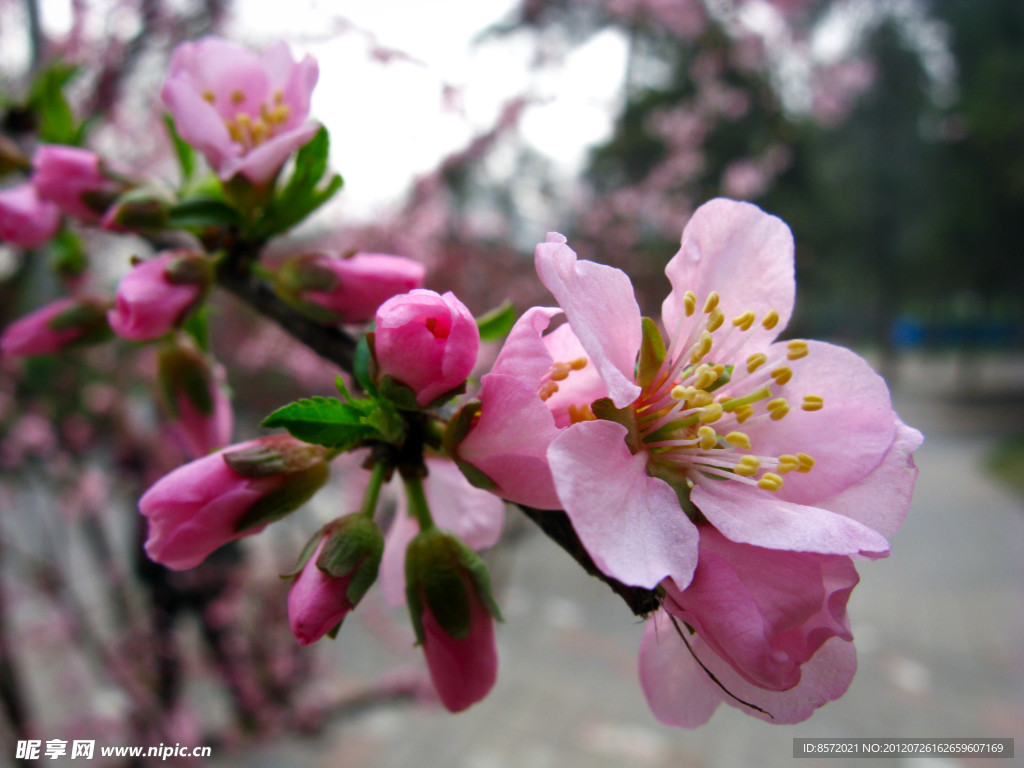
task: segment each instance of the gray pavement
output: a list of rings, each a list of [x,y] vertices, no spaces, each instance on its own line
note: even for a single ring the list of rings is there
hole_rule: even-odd
[[[1024,380],[1019,363],[983,369],[973,377],[970,397],[955,395],[959,374],[947,365],[905,363],[896,406],[905,420],[927,434],[918,455],[919,483],[907,524],[893,539],[893,557],[859,567],[863,579],[852,597],[850,610],[859,654],[859,671],[847,695],[818,711],[810,721],[796,726],[771,726],[722,705],[708,725],[693,732],[663,727],[649,714],[637,681],[636,660],[642,627],[602,584],[584,575],[558,548],[539,534],[527,534],[519,548],[495,563],[507,620],[499,629],[500,677],[489,698],[457,717],[433,707],[384,707],[338,723],[316,738],[281,741],[213,760],[216,766],[287,766],[387,768],[624,768],[702,768],[852,766],[947,768],[1024,764],[1024,608],[1024,504],[985,475],[980,464],[997,436],[1024,427],[1022,404],[1002,396]],[[1015,737],[1017,761],[946,758],[793,760],[793,737],[876,737]],[[370,630],[351,621],[337,642],[317,649],[325,663],[342,670],[355,685],[396,660],[378,620]],[[397,624],[394,651],[404,650],[404,628]]]

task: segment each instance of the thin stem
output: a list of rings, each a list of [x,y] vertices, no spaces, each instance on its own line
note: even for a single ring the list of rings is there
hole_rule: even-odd
[[[382,486],[388,474],[390,468],[383,461],[378,461],[373,466],[370,479],[363,500],[360,513],[368,518],[372,518],[376,509]]]
[[[422,482],[422,478],[417,475],[404,478],[410,510],[417,520],[421,531],[425,531],[434,528],[434,523],[429,509]]]

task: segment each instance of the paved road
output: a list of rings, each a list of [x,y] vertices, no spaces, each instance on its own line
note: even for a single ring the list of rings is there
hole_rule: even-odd
[[[347,720],[315,740],[281,742],[252,754],[215,761],[215,765],[359,768],[645,768],[721,768],[791,766],[905,766],[928,768],[1008,765],[1014,761],[974,761],[952,759],[795,761],[791,756],[793,737],[942,736],[1015,738],[1018,754],[1024,754],[1024,504],[988,479],[979,466],[996,433],[1023,425],[1019,406],[976,407],[973,401],[940,397],[934,375],[913,369],[896,403],[904,419],[925,431],[928,440],[917,456],[921,477],[907,525],[893,540],[894,556],[865,566],[850,606],[861,666],[848,694],[799,726],[770,726],[722,706],[707,727],[691,732],[660,726],[646,708],[635,674],[636,656],[642,629],[600,583],[586,577],[549,541],[530,535],[515,555],[496,564],[507,586],[502,599],[508,622],[499,629],[501,672],[497,687],[485,701],[457,717],[430,708],[389,708]],[[386,656],[379,638],[365,634],[353,623],[344,627],[349,636],[320,650],[358,679]]]

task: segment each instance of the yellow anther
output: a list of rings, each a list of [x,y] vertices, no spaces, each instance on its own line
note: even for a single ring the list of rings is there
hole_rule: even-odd
[[[708,392],[700,390],[694,390],[692,394],[690,394],[688,398],[691,407],[703,407],[711,405],[713,402],[713,396]]]
[[[671,396],[677,400],[683,400],[690,396],[695,391],[693,387],[685,387],[681,385],[676,385],[671,391]]]
[[[568,410],[571,423],[575,424],[582,421],[597,420],[591,408],[590,404],[584,404],[580,405],[574,404],[570,404]]]
[[[721,418],[723,414],[723,410],[720,403],[712,403],[703,408],[698,417],[700,421],[705,424],[709,424],[714,422]]]
[[[694,381],[693,386],[698,389],[706,389],[714,383],[718,379],[720,374],[714,370],[714,367],[706,364],[701,364],[696,370],[694,374]]]
[[[779,420],[789,413],[790,408],[785,398],[776,398],[776,399],[769,401],[766,406],[772,420]]]
[[[582,356],[578,358],[569,362],[570,367],[574,370],[581,370],[586,366],[588,362],[588,358]]]
[[[752,373],[759,367],[767,362],[767,356],[763,353],[757,353],[751,355],[747,358],[746,365],[748,373]]]
[[[740,328],[740,330],[745,331],[749,330],[752,326],[755,320],[755,313],[749,310],[736,317],[732,321],[733,325]]]
[[[822,409],[824,405],[824,401],[822,397],[817,395],[805,395],[801,407],[805,411],[818,411]]]
[[[788,350],[787,357],[790,360],[796,360],[807,356],[809,353],[807,342],[802,340],[796,340],[788,342],[787,346]]]
[[[755,475],[759,470],[761,465],[760,461],[757,457],[749,455],[744,455],[737,464],[733,467],[733,471],[737,474],[742,476],[751,477]]]
[[[252,138],[255,145],[261,144],[264,141],[270,136],[270,131],[266,123],[261,119],[257,119],[254,123],[252,129]]]
[[[239,127],[234,123],[226,123],[230,138],[235,142],[243,142],[243,135]]]
[[[801,465],[799,458],[797,456],[789,454],[783,454],[778,457],[779,464],[776,471],[780,474],[784,474],[799,469]]]
[[[269,113],[266,118],[268,122],[275,124],[285,123],[290,115],[290,107],[282,104],[277,106],[272,110]]]
[[[778,312],[774,310],[770,310],[762,320],[762,325],[765,329],[770,330],[774,328],[778,324],[779,320]]]
[[[546,381],[538,388],[538,395],[542,401],[546,401],[559,390],[557,383],[550,381]]]
[[[707,297],[703,309],[703,313],[711,313],[717,306],[719,302],[719,295],[716,291],[712,291]]]
[[[745,450],[750,450],[751,446],[749,436],[745,433],[737,431],[732,431],[724,436],[724,441],[733,446]]]
[[[754,409],[752,405],[743,405],[736,408],[733,413],[738,423],[742,424],[743,423],[754,414]]]
[[[249,114],[242,112],[235,114],[234,122],[240,127],[244,129],[248,128],[251,124],[251,118]]]
[[[684,295],[683,300],[685,315],[690,316],[694,314],[696,307],[696,297],[691,291],[687,291]]]
[[[805,453],[798,453],[797,456],[800,466],[797,471],[804,473],[810,472],[815,464],[815,460],[809,455]]]
[[[202,99],[211,104],[215,103],[215,95],[212,91],[208,90],[202,93]]]
[[[717,433],[711,426],[701,426],[698,431],[699,445],[702,450],[710,450],[716,447],[718,443]]]
[[[284,101],[284,92],[280,89],[278,89],[273,92],[273,100],[275,104],[282,104]]]
[[[553,363],[550,369],[549,374],[550,379],[554,381],[563,381],[568,377],[571,370],[571,364],[563,362]]]
[[[711,335],[708,331],[703,331],[695,350],[691,358],[691,363],[698,363],[706,355],[710,352],[713,342]]]
[[[723,325],[725,318],[723,312],[717,307],[712,309],[706,322],[706,327],[709,332],[713,332]]]
[[[777,384],[781,386],[789,382],[793,374],[792,369],[787,366],[781,366],[773,370],[772,370],[770,374]]]
[[[231,100],[232,104],[237,106],[245,101],[245,94],[240,90],[235,89],[231,95]]]
[[[759,488],[770,491],[776,491],[783,486],[783,478],[777,474],[773,473],[765,473],[757,484]]]

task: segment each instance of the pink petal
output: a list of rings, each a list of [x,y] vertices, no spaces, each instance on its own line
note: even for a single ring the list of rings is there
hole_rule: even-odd
[[[525,312],[516,322],[505,341],[499,354],[491,370],[493,374],[505,374],[521,378],[526,382],[536,382],[538,387],[540,380],[549,370],[553,360],[549,349],[542,336],[553,318],[563,313],[560,308],[533,307]]]
[[[310,141],[320,128],[320,124],[315,122],[305,124],[279,134],[257,146],[243,156],[229,160],[218,172],[221,178],[227,180],[239,172],[256,185],[268,184],[292,154]]]
[[[771,310],[777,311],[780,319],[773,331],[766,331],[758,324],[750,337],[760,343],[766,343],[775,337],[787,324],[792,312],[795,290],[792,234],[785,223],[751,204],[719,198],[700,206],[685,227],[679,251],[665,269],[673,289],[662,305],[662,319],[669,337],[676,338],[684,325],[683,296],[686,291],[692,291],[701,305],[711,291],[717,291],[720,296],[719,306],[727,321],[749,310],[754,312],[758,323]]]
[[[564,430],[551,444],[548,455],[558,494],[578,536],[597,566],[605,573],[628,585],[652,589],[669,575],[680,584],[688,584],[697,562],[697,529],[682,510],[677,495],[666,482],[646,475],[646,454],[632,455],[624,440],[627,429],[617,423],[599,420],[579,423]]]
[[[847,517],[812,506],[801,505],[778,498],[774,493],[737,482],[712,480],[700,478],[693,489],[691,500],[717,529],[732,541],[773,549],[813,552],[825,554],[880,556],[888,553],[889,545],[885,537],[870,528]]]
[[[810,473],[790,473],[778,494],[778,498],[800,504],[816,504],[817,500],[830,497],[864,478],[877,468],[894,440],[896,418],[885,381],[859,356],[847,349],[819,341],[807,341],[809,355],[789,363],[794,377],[784,386],[773,389],[773,395],[786,397],[792,410],[780,421],[763,420],[750,424],[746,431],[750,436],[753,454],[770,456],[802,452],[812,455],[816,462]],[[823,396],[825,405],[821,411],[810,412],[801,410],[800,405],[807,394]],[[786,351],[784,343],[777,343],[768,350],[769,359]]]
[[[384,550],[379,571],[379,575],[383,596],[390,605],[398,606],[406,604],[405,555],[408,545],[419,532],[419,526],[415,519],[408,515],[403,505],[398,509],[386,535]]]
[[[553,415],[540,399],[535,388],[513,376],[491,373],[483,377],[479,398],[483,404],[478,421],[458,448],[459,458],[471,464],[491,478],[498,486],[495,492],[504,499],[540,509],[557,509],[561,507],[547,460],[548,447],[558,434]]]
[[[761,708],[771,715],[762,714],[729,696],[698,665],[676,632],[667,614],[660,610],[645,629],[640,655],[640,678],[648,703],[656,717],[665,724],[690,728],[702,725],[710,718],[718,704],[724,702],[748,715],[776,724],[792,724],[802,722],[811,716],[817,708],[840,697],[847,690],[856,670],[856,654],[853,644],[836,637],[825,643],[812,659],[802,666],[800,683],[790,690],[779,692],[764,690],[744,680],[697,635],[688,638],[693,649],[702,662],[732,695]]]
[[[498,662],[494,634],[494,622],[492,617],[474,592],[470,595],[471,623],[469,634],[461,640],[452,638],[440,627],[429,608],[425,608],[422,614],[422,623],[425,636],[423,646],[432,681],[444,706],[452,712],[462,711],[486,696],[496,681]]]
[[[890,536],[898,531],[904,522],[912,497],[918,470],[911,454],[923,443],[923,435],[917,430],[909,427],[897,419],[896,426],[896,437],[876,468],[857,483],[829,498],[817,501],[816,505],[834,512],[845,515],[874,529],[886,536]]]
[[[535,257],[536,269],[541,280],[562,307],[573,329],[607,386],[615,406],[621,408],[634,401],[641,391],[634,382],[634,367],[642,336],[641,317],[628,276],[620,270],[580,259],[565,243],[565,238],[557,233],[549,233],[547,241],[537,246]]]
[[[499,539],[504,525],[505,504],[501,499],[486,491],[471,486],[452,461],[428,456],[426,462],[429,473],[425,482],[425,492],[437,525],[456,534],[476,551],[492,547]]]
[[[161,98],[174,117],[176,127],[183,140],[199,150],[213,169],[219,173],[222,167],[240,153],[240,148],[233,143],[223,119],[214,107],[201,98],[200,94],[189,82],[173,78],[166,81],[161,91]]]

